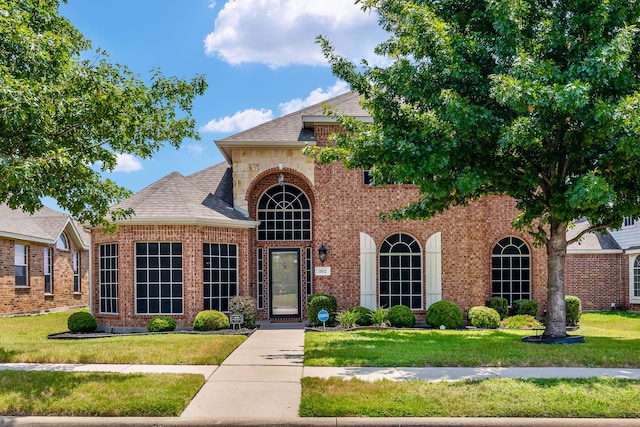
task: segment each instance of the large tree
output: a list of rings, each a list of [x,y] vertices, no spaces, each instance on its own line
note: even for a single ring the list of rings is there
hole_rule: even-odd
[[[146,82],[124,66],[110,62],[106,52],[98,50],[90,56],[91,43],[58,12],[59,0],[0,0],[0,202],[30,212],[42,207],[42,197],[49,196],[80,220],[96,224],[108,225],[108,220],[120,218],[131,213],[123,211],[109,213],[109,205],[130,195],[129,191],[102,177],[101,172],[114,170],[118,153],[127,153],[144,158],[151,157],[164,143],[179,147],[184,138],[199,139],[191,113],[193,97],[203,94],[207,86],[203,77],[197,76],[190,81],[165,77],[156,69]]]
[[[347,167],[370,167],[377,182],[414,182],[422,194],[418,202],[385,215],[390,219],[428,218],[454,205],[462,205],[487,194],[506,194],[514,198],[521,213],[514,221],[515,226],[532,234],[538,243],[545,245],[548,257],[547,325],[544,337],[565,337],[565,259],[567,245],[592,231],[619,227],[624,217],[640,217],[640,61],[639,38],[640,1],[630,0],[362,0],[363,9],[379,14],[380,23],[391,36],[376,49],[390,61],[384,66],[357,65],[336,54],[328,40],[319,40],[335,74],[346,81],[364,97],[364,105],[374,118],[373,126],[340,117],[340,121],[351,133],[335,135],[329,147],[309,150],[322,162],[342,160]],[[587,218],[592,226],[570,242],[565,235],[573,220]]]

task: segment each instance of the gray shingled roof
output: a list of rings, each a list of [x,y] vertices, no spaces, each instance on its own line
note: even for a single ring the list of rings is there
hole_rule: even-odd
[[[52,209],[45,206],[40,210],[32,214],[27,213],[19,209],[15,210],[10,208],[6,205],[2,204],[0,207],[0,236],[14,239],[44,243],[49,244],[54,244],[62,232],[66,229],[79,247],[87,249],[90,242],[90,237],[84,230],[82,226],[69,215]]]
[[[621,248],[614,238],[609,234],[605,234],[598,232],[592,232],[584,235],[579,242],[569,245],[568,250],[577,251],[610,250],[620,250]],[[574,223],[574,227],[567,231],[567,238],[569,241],[591,225],[587,220],[583,219]]]
[[[245,215],[234,209],[229,200],[229,189],[232,184],[229,166],[225,163],[221,163],[187,177],[177,172],[173,172],[138,192],[129,198],[113,206],[126,209],[131,208],[135,211],[135,216],[121,223],[135,223],[196,224],[223,225],[233,227],[255,227],[255,222]]]
[[[304,132],[303,121],[303,117],[308,116],[323,116],[323,107],[326,105],[336,108],[343,114],[347,116],[358,117],[370,117],[369,113],[360,106],[360,97],[358,93],[351,91],[341,95],[270,121],[236,134],[230,136],[216,142],[224,143],[235,142],[283,142],[304,141],[309,140],[309,136],[308,132]]]

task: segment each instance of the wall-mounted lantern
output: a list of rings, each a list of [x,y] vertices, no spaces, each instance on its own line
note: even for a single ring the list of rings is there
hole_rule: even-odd
[[[326,259],[328,250],[327,249],[324,245],[324,243],[323,241],[321,245],[318,249],[318,253],[321,263],[324,263]]]

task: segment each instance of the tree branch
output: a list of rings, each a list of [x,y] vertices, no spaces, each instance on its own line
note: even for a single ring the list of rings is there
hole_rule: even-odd
[[[589,233],[608,228],[611,224],[605,224],[603,225],[593,226],[586,229],[582,231],[575,237],[570,240],[567,241],[567,245],[569,245],[574,243],[580,240],[585,234]]]

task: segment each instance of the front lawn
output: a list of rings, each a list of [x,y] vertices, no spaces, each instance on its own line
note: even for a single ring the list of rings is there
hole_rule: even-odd
[[[640,382],[610,378],[570,379],[491,379],[476,381],[445,382],[431,383],[423,381],[398,382],[388,381],[368,382],[361,380],[302,378],[303,392],[299,414],[305,417],[484,417],[587,418],[640,418],[640,406],[637,401],[640,394]]]
[[[72,340],[55,340],[47,339],[48,334],[67,331],[67,319],[71,312],[62,312],[43,315],[6,318],[0,318],[0,362],[49,363],[168,364],[219,364],[247,338],[242,335],[155,334],[151,335],[119,336],[105,338]]]
[[[107,416],[111,417],[138,416],[156,417],[179,416],[205,382],[203,375],[187,374],[143,374],[83,373],[0,371],[0,414],[7,416]]]
[[[346,332],[315,332],[305,334],[305,366],[340,366],[425,367],[429,366],[494,367],[514,366],[527,367],[559,366],[576,367],[607,367],[640,368],[640,314],[615,311],[611,312],[583,314],[579,330],[572,334],[585,335],[585,343],[572,345],[549,345],[529,344],[519,341],[523,336],[534,335],[533,331],[507,330],[484,330],[480,331],[462,330],[365,330]]]

